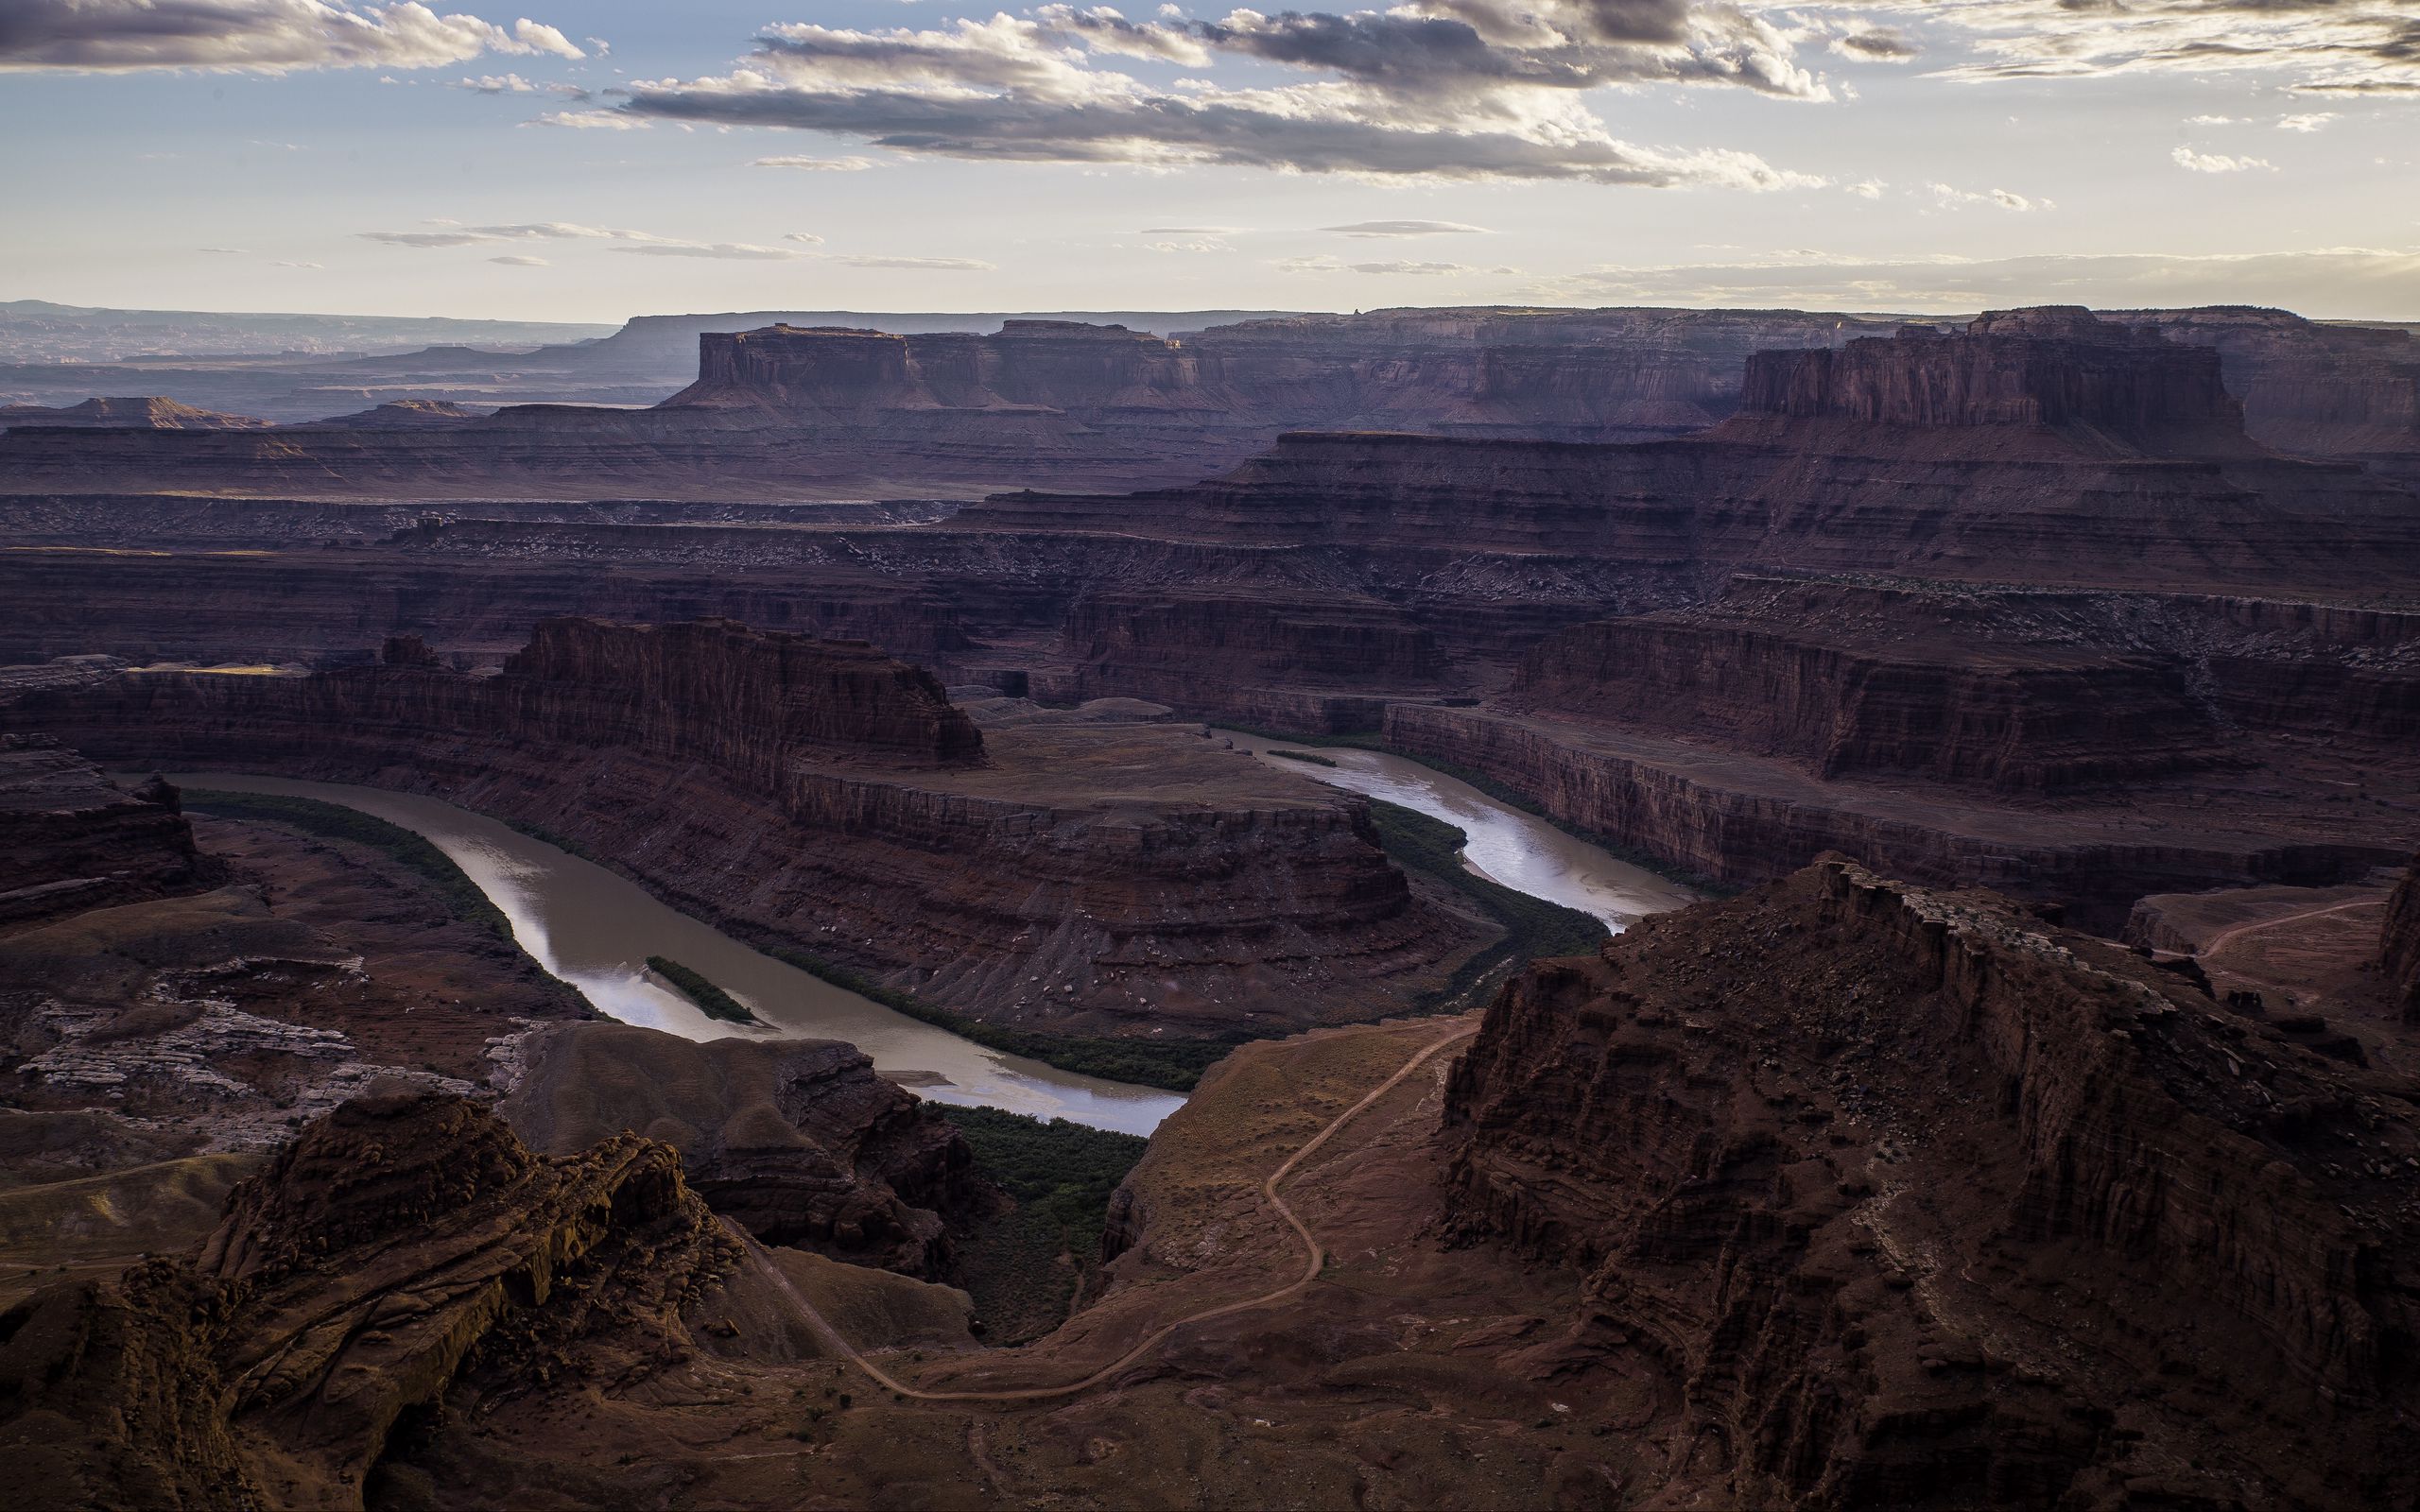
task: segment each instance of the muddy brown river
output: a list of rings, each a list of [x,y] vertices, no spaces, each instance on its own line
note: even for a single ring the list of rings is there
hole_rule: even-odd
[[[307,797],[353,808],[418,833],[446,853],[506,915],[521,946],[547,971],[577,988],[612,1018],[700,1040],[737,1035],[845,1040],[868,1054],[880,1074],[940,1102],[992,1107],[1146,1136],[1184,1099],[1180,1094],[1077,1074],[980,1046],[787,966],[658,901],[634,883],[490,818],[427,797],[350,785],[231,774],[174,773],[177,785]],[[1332,768],[1263,757],[1299,773],[1389,799],[1453,822],[1470,833],[1466,864],[1497,882],[1594,914],[1617,929],[1646,913],[1682,905],[1693,894],[1415,763],[1366,751],[1321,750],[1340,764]],[[767,1026],[739,1026],[709,1018],[644,967],[648,955],[663,955],[697,971],[748,1005]],[[1231,736],[1236,747],[1260,750],[1286,744]]]

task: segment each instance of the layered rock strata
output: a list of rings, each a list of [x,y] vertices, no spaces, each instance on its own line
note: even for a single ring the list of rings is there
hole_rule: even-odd
[[[1584,1275],[1568,1339],[1623,1379],[1645,1370],[1670,1380],[1694,1452],[1677,1483],[1728,1503],[1775,1505],[2136,1504],[2153,1500],[2319,1506],[2401,1501],[2415,1490],[2395,1425],[2413,1404],[2411,1244],[2420,1216],[2420,1125],[2384,1084],[2119,949],[2054,928],[1991,895],[1929,893],[1833,858],[1744,898],[1648,921],[1588,960],[1541,964],[1501,994],[1448,1088],[1450,1227]]]
[[[920,1276],[943,1276],[951,1269],[951,1233],[986,1206],[964,1139],[917,1098],[873,1074],[870,1059],[850,1045],[824,1041],[686,1040],[637,1026],[591,1023],[543,1029],[521,1047],[521,1080],[497,1112],[540,1154],[571,1155],[627,1128],[678,1148],[689,1185],[712,1209],[764,1241]]]
[[[0,882],[0,926],[25,923],[83,909],[198,889],[217,879],[220,870],[199,853],[174,788],[155,779],[130,791],[110,781],[89,762],[46,734],[0,734],[0,854],[8,858],[6,880]]]
[[[1388,704],[1381,734],[1387,746],[1414,757],[1481,773],[1528,796],[1551,816],[1706,878],[1736,885],[1768,881],[1837,849],[1929,885],[1994,886],[2033,898],[2073,902],[2080,920],[2115,930],[2142,893],[2276,882],[2313,886],[2351,880],[2402,853],[2394,836],[2411,826],[2404,814],[2336,810],[2308,796],[2285,811],[2256,787],[2223,806],[2183,795],[2169,810],[2145,813],[2130,799],[2095,806],[2011,807],[1960,793],[1893,782],[1822,781],[1793,763],[1601,725],[1405,703]]]
[[[2247,429],[2256,439],[2288,454],[2360,461],[2408,482],[2420,481],[2420,345],[2410,331],[2338,324],[2322,325],[2283,310],[2219,305],[2189,310],[2113,312],[2110,318],[2159,333],[2169,341],[2209,348],[2221,354],[2226,387],[2244,405]]]
[[[2420,1023],[2420,859],[2415,859],[2390,899],[2380,938],[2379,963],[2406,1022]]]
[[[716,622],[652,628],[564,619],[547,625],[493,676],[409,662],[304,676],[130,674],[105,684],[26,695],[8,718],[67,722],[95,751],[202,767],[231,765],[413,788],[546,828],[613,860],[670,900],[757,938],[797,945],[986,1016],[1114,1029],[1230,1025],[1253,1013],[1377,1012],[1424,985],[1474,936],[1418,900],[1377,848],[1362,801],[1213,747],[1195,733],[1158,725],[1033,727],[980,735],[926,674],[867,649]]]
[[[559,1371],[601,1388],[655,1374],[695,1349],[696,1312],[741,1261],[740,1247],[685,1186],[674,1150],[627,1133],[566,1158],[533,1157],[493,1116],[460,1099],[403,1095],[360,1098],[314,1125],[230,1198],[225,1221],[195,1258],[147,1262],[115,1282],[58,1285],[10,1311],[0,1330],[0,1481],[16,1505],[361,1506],[368,1476],[408,1414],[433,1406],[474,1362],[513,1361],[534,1382]]]

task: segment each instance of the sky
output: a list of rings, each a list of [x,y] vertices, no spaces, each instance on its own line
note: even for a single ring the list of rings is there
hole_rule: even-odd
[[[112,306],[610,321],[643,313],[769,309],[925,310],[1341,309],[1473,303],[1773,306],[1939,313],[2048,301],[2125,307],[2248,301],[2324,318],[2420,319],[2420,0],[1900,0],[1781,5],[1705,0],[1412,0],[1388,9],[1257,11],[1216,5],[979,7],[950,0],[462,0],[468,8],[331,0],[0,0],[0,296]]]

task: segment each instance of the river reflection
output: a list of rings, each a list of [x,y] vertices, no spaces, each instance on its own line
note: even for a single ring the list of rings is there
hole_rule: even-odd
[[[1220,730],[1237,748],[1252,750],[1269,764],[1407,807],[1459,826],[1468,834],[1463,859],[1472,871],[1504,885],[1593,915],[1617,933],[1648,914],[1671,910],[1698,901],[1697,893],[1562,832],[1545,820],[1508,806],[1459,780],[1401,757],[1348,747],[1317,747]],[[1268,754],[1272,748],[1304,750],[1335,763],[1333,767]]]
[[[507,916],[522,947],[546,970],[580,989],[598,1009],[618,1020],[700,1040],[740,1035],[842,1040],[866,1052],[881,1074],[942,1103],[993,1107],[1146,1136],[1184,1099],[1179,1094],[1072,1074],[979,1046],[783,964],[659,902],[632,882],[491,819],[427,797],[354,786],[251,776],[180,772],[169,779],[180,786],[291,795],[342,804],[414,831],[445,851]],[[695,969],[749,1006],[770,1028],[750,1028],[712,1020],[646,971],[644,961],[653,954]]]

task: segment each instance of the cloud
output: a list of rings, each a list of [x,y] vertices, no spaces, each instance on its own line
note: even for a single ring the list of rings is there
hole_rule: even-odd
[[[1945,183],[1934,182],[1926,187],[1937,205],[1947,209],[1988,205],[2014,213],[2026,213],[2055,208],[2054,202],[2047,198],[2023,196],[1998,187],[1980,193],[1961,190]]]
[[[1921,49],[1903,33],[1893,28],[1861,26],[1832,39],[1828,44],[1831,51],[1841,56],[1867,61],[1908,62],[1920,55]]]
[[[1213,226],[1160,226],[1142,228],[1137,234],[1153,235],[1223,237],[1247,233],[1250,228]]]
[[[1580,96],[1610,84],[1727,87],[1805,101],[1831,98],[1828,87],[1794,60],[1792,36],[1741,6],[1710,0],[1411,0],[1381,13],[1230,11],[1223,19],[1130,21],[1110,9],[1046,5],[1026,15],[958,20],[938,27],[861,29],[800,23],[768,26],[751,55],[721,76],[638,82],[614,112],[631,119],[796,129],[861,141],[909,156],[1156,167],[1217,165],[1393,179],[1523,180],[1765,190],[1815,186],[1823,181],[1735,150],[1639,146],[1616,137]],[[1126,58],[1191,67],[1233,58],[1278,71],[1276,82],[1239,89],[1197,77],[1152,86],[1103,61]]]
[[[2337,112],[2314,112],[2290,114],[2280,117],[2276,124],[2279,129],[2304,133],[2317,132],[2341,117]],[[2415,36],[2415,47],[2420,47],[2420,36]]]
[[[804,252],[751,244],[722,243],[704,243],[666,240],[651,240],[633,244],[618,244],[608,249],[612,251],[637,255],[752,261],[795,260],[811,255]]]
[[[2114,309],[2242,304],[2285,307],[2319,318],[2410,318],[2420,313],[2420,251],[2340,248],[2242,254],[2134,253],[1970,260],[1949,257],[1893,261],[1810,255],[1716,266],[1607,267],[1548,282],[1529,292],[1534,297],[1570,302],[1959,313],[2057,301]]]
[[[514,72],[499,76],[491,75],[459,79],[452,87],[487,94],[520,94],[539,93],[540,87]]]
[[[320,0],[10,0],[0,11],[0,72],[44,70],[109,72],[181,69],[281,74],[297,70],[360,67],[420,68],[462,63],[486,53],[585,57],[555,27],[523,19],[507,27],[467,15],[440,15],[417,0],[360,6]]]
[[[2267,160],[2254,157],[2201,153],[2187,146],[2179,145],[2170,154],[2172,161],[2188,171],[2208,174],[2231,173],[2258,169],[2273,171],[2274,165]]]
[[[646,129],[649,122],[615,110],[597,109],[579,111],[562,111],[546,112],[524,124],[580,129],[602,129],[624,130]]]
[[[1466,265],[1441,262],[1392,261],[1351,263],[1322,255],[1281,260],[1275,266],[1281,272],[1322,274],[1349,272],[1365,275],[1451,276],[1477,272],[1481,270]]]
[[[869,170],[876,165],[875,160],[861,156],[821,157],[795,155],[781,155],[756,158],[751,161],[750,166],[828,172],[853,172]]]
[[[1869,200],[1878,200],[1888,186],[1886,181],[1876,179],[1868,179],[1846,186],[1844,192],[1856,197]]]
[[[428,249],[455,248],[490,243],[540,240],[603,240],[635,242],[663,242],[668,240],[637,231],[555,222],[465,227],[443,221],[436,223],[446,229],[431,232],[372,231],[356,233],[360,238],[406,248]]]
[[[548,260],[541,257],[515,254],[492,257],[487,260],[492,263],[511,266],[542,267],[551,266]]]
[[[975,272],[995,270],[995,264],[973,259],[938,257],[866,255],[844,255],[833,259],[846,266],[859,268],[930,271],[953,271]]]
[[[195,249],[200,253],[221,255],[248,255],[247,249],[222,247],[205,247]]]
[[[809,245],[821,245],[826,238],[815,233],[803,232],[793,232],[783,234],[785,240]]]
[[[297,269],[320,269],[324,266],[319,262],[307,261],[281,261],[273,262],[274,266]]]
[[[2199,114],[2187,118],[2187,125],[2212,126],[2235,124],[2242,124],[2245,118],[2241,118],[2216,114]]]
[[[1396,238],[1455,233],[1491,234],[1486,228],[1450,221],[1404,219],[1368,221],[1321,228],[1322,232],[1358,238]]]
[[[1180,241],[1162,239],[1145,244],[1145,249],[1161,254],[1184,253],[1209,253],[1233,250],[1231,244],[1213,239]]]
[[[1928,26],[1961,32],[1976,60],[1940,71],[1942,77],[1970,80],[2091,78],[2143,73],[2173,74],[2270,72],[2296,92],[2356,94],[2420,94],[2420,26],[2408,6],[2383,0],[1812,0],[1804,9],[1850,11],[1864,23],[1880,14],[1919,18]]]

